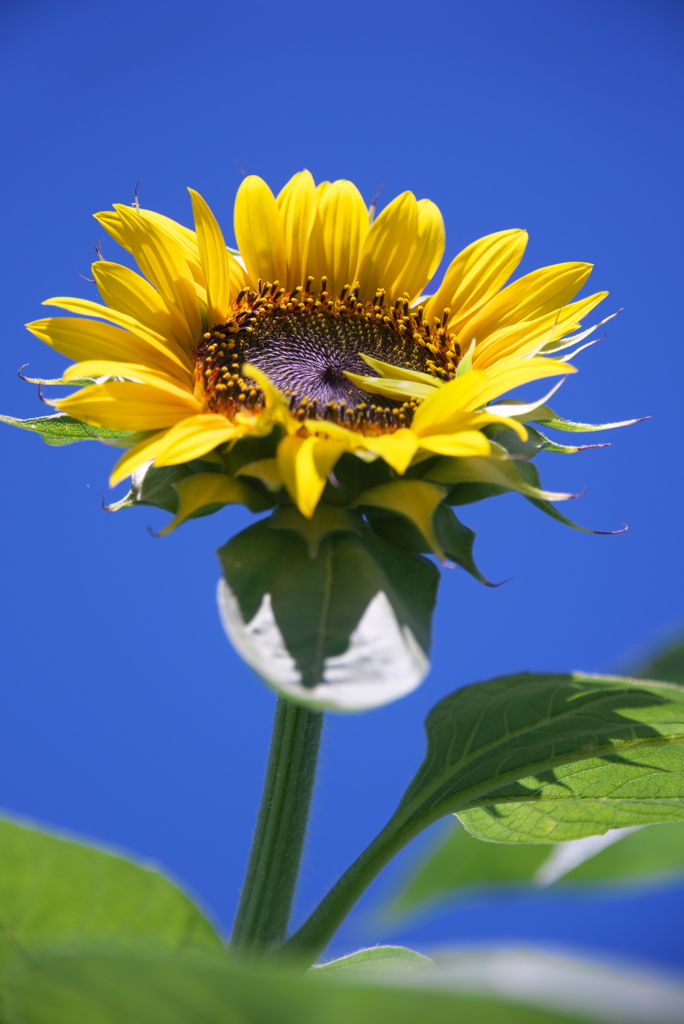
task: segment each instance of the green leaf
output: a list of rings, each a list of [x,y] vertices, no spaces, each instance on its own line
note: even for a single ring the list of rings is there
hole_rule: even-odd
[[[40,435],[44,442],[52,446],[60,446],[83,440],[113,440],[124,439],[132,436],[131,431],[118,431],[86,424],[64,414],[60,413],[39,418],[19,419],[8,416],[0,415],[0,421],[24,429],[32,431]]]
[[[432,959],[407,948],[399,946],[376,946],[324,963],[316,965],[311,970],[344,973],[345,976],[359,974],[399,973],[403,974],[434,969],[435,965]]]
[[[339,532],[343,522],[333,516],[335,533],[325,529],[316,539],[317,558],[310,555],[310,541],[281,516],[260,521],[233,538],[219,552],[224,577],[218,593],[224,626],[237,651],[265,681],[289,698],[320,709],[359,710],[384,704],[414,689],[427,672],[431,617],[438,580],[437,569],[426,559],[394,549],[378,538],[373,531],[347,516],[348,532]]]
[[[350,1024],[385,1024],[413,1024],[417,1021],[446,1024],[462,1021],[472,1024],[570,1024],[607,1019],[596,1013],[539,1009],[531,998],[503,999],[497,995],[445,990],[448,973],[433,990],[427,984],[434,972],[411,972],[405,986],[393,981],[399,974],[378,981],[367,976],[357,981],[338,971],[315,970],[302,977],[298,971],[270,970],[209,957],[179,963],[160,958],[90,955],[63,957],[56,955],[26,960],[11,981],[9,1024],[201,1024]]]
[[[604,836],[569,841],[553,848],[549,853],[544,846],[483,844],[460,826],[450,827],[422,857],[381,913],[384,919],[391,920],[403,915],[429,912],[439,904],[479,892],[496,891],[502,887],[527,886],[538,894],[540,886],[569,885],[576,890],[584,887],[589,895],[592,886],[649,886],[666,884],[684,875],[684,823],[670,823],[609,831]],[[635,676],[684,684],[684,643],[676,640],[644,663]]]
[[[457,813],[468,829],[479,838],[497,842],[551,843],[604,833],[609,829],[684,819],[684,688],[675,685],[603,676],[524,674],[499,678],[462,689],[440,702],[427,718],[428,754],[397,812],[411,808],[412,816],[433,820],[450,812]]]
[[[684,686],[606,676],[533,674],[526,673],[492,680],[463,688],[440,702],[426,720],[427,756],[387,825],[340,879],[297,932],[284,945],[290,953],[319,955],[363,891],[399,850],[432,823],[453,812],[476,838],[502,843],[554,843],[606,833],[610,829],[670,821],[684,821]]]
[[[185,893],[153,867],[135,862],[118,854],[9,820],[0,820],[0,973],[4,973],[11,961],[29,951],[32,955],[57,944],[64,953],[90,946],[109,950],[134,946],[170,954],[175,958],[223,949],[221,938],[204,915]]]

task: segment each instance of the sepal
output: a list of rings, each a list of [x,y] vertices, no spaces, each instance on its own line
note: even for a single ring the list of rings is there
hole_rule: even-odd
[[[224,574],[217,595],[225,631],[241,657],[272,687],[289,699],[315,708],[357,712],[390,703],[417,687],[428,671],[431,618],[436,598],[438,571],[429,561],[386,544],[355,514],[342,509],[319,510],[313,520],[306,520],[294,509],[283,509],[236,535],[218,552]]]
[[[553,503],[572,499],[582,495],[560,492],[550,492],[543,489],[537,469],[531,462],[525,460],[525,453],[521,452],[518,458],[490,458],[474,457],[454,459],[444,458],[428,470],[429,479],[444,485],[454,485],[446,500],[449,505],[466,504],[508,492],[520,493],[544,513],[562,524],[582,532],[594,534],[618,534],[626,531],[626,524],[619,530],[603,531],[582,527],[559,511]],[[500,450],[507,455],[505,449]]]
[[[410,506],[401,507],[401,502],[382,505],[376,500],[376,504],[366,504],[365,512],[372,529],[386,542],[402,550],[415,553],[434,554],[445,564],[455,563],[484,585],[493,586],[478,570],[473,557],[473,549],[476,533],[459,521],[452,509],[440,501],[433,505],[427,504],[423,518],[410,514]],[[406,481],[419,485],[422,481]]]
[[[116,441],[130,438],[133,434],[129,431],[113,430],[84,423],[62,413],[42,417],[22,419],[4,415],[0,415],[0,421],[19,428],[28,430],[38,434],[47,445],[54,446],[61,446],[78,441],[92,440]]]

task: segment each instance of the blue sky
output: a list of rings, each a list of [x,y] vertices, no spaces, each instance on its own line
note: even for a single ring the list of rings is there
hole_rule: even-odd
[[[446,217],[448,259],[467,243],[491,231],[524,226],[532,237],[521,271],[565,259],[594,261],[593,289],[609,289],[608,311],[625,308],[555,399],[556,410],[576,420],[605,421],[651,415],[651,420],[605,436],[613,447],[538,460],[549,488],[588,492],[569,512],[583,524],[608,531],[628,522],[629,532],[619,537],[585,536],[546,519],[522,499],[501,498],[464,510],[464,521],[477,530],[480,567],[490,578],[513,581],[489,591],[458,570],[444,572],[436,620],[432,675],[415,694],[393,706],[358,717],[329,717],[298,913],[304,915],[388,818],[423,754],[422,720],[436,700],[462,684],[525,668],[618,670],[683,619],[681,539],[681,194],[684,9],[674,0],[545,0],[396,3],[367,0],[336,7],[301,3],[127,0],[106,4],[4,0],[0,20],[4,158],[2,163],[4,343],[0,352],[0,410],[20,417],[41,414],[35,391],[15,374],[28,361],[33,376],[57,376],[65,362],[23,331],[23,324],[42,315],[40,300],[56,294],[90,295],[89,265],[101,233],[91,213],[130,200],[139,178],[142,204],[189,222],[188,185],[204,194],[231,235],[233,197],[244,170],[264,176],[275,189],[305,165],[317,179],[351,177],[369,200],[383,184],[385,201],[406,188],[437,202]],[[167,517],[154,509],[102,514],[112,453],[97,442],[50,450],[32,435],[2,427],[0,438],[4,484],[1,642],[6,669],[0,732],[0,806],[128,849],[164,865],[201,897],[228,928],[247,854],[268,741],[273,697],[233,653],[221,633],[214,598],[218,569],[214,551],[250,518],[236,509],[187,525],[165,541],[151,538]],[[673,935],[684,911],[684,890],[622,900],[473,903],[431,925],[392,936],[425,949],[436,941],[520,940],[628,955],[683,966]],[[361,913],[336,941],[336,952],[378,937]],[[386,876],[364,906],[390,883]]]

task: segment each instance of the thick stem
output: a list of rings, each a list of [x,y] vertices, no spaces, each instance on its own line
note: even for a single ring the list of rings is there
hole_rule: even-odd
[[[232,946],[241,952],[264,951],[282,942],[286,934],[299,870],[316,770],[323,715],[279,698],[276,706],[271,744],[261,803],[246,875],[233,930]]]

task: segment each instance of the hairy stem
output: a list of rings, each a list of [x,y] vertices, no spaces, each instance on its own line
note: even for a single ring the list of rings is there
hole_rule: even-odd
[[[283,942],[286,935],[302,854],[316,770],[323,715],[279,698],[276,706],[271,744],[261,803],[246,875],[235,920],[232,941],[233,948],[242,952],[265,951]]]

